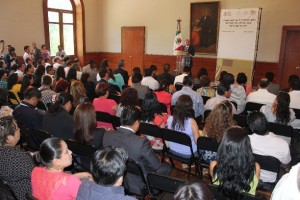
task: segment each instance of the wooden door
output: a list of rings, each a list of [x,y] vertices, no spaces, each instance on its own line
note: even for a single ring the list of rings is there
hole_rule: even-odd
[[[125,69],[129,72],[127,73],[132,74],[132,69],[135,67],[140,67],[142,71],[143,69],[143,60],[145,45],[145,27],[122,27],[121,30],[121,42],[122,44],[121,49],[122,57],[125,61]]]
[[[288,79],[290,75],[295,74],[299,76],[300,78],[300,26],[283,26],[282,35],[280,54],[278,70],[279,78],[278,83],[280,83],[281,88],[287,88],[288,86]]]

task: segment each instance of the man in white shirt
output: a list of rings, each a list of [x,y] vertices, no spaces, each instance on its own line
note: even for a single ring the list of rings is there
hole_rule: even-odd
[[[249,136],[253,153],[256,154],[266,156],[271,156],[277,158],[281,163],[283,167],[287,168],[291,160],[290,151],[288,143],[278,136],[268,130],[268,123],[267,119],[263,113],[259,112],[255,112],[250,114],[247,120],[250,129],[253,134]],[[261,169],[260,175],[260,179],[264,182],[272,183],[276,181],[276,173],[271,172]]]
[[[19,80],[21,80],[24,74],[25,69],[25,65],[23,64],[19,64],[18,67],[17,71],[14,73],[17,73],[19,78]]]
[[[178,82],[179,83],[183,83],[183,81],[184,77],[189,75],[190,73],[190,68],[186,66],[183,68],[183,73],[182,74],[175,77],[174,81],[174,85]]]
[[[300,109],[300,80],[294,80],[291,85],[291,91],[289,92],[290,98],[290,108]]]
[[[66,52],[64,51],[62,46],[60,44],[58,47],[58,53],[57,51],[56,56],[61,58],[62,59],[66,57]]]
[[[219,84],[217,88],[217,93],[216,97],[211,97],[213,98],[208,99],[205,105],[205,110],[213,110],[215,106],[222,102],[223,101],[227,100],[230,101],[231,90],[229,85]],[[232,113],[234,114],[238,113],[237,112],[236,108],[234,104],[230,102],[232,106]]]
[[[24,45],[24,52],[23,59],[26,64],[26,59],[28,58],[32,59],[32,56],[30,50],[30,46],[26,45],[25,47]]]
[[[59,57],[55,57],[53,60],[54,65],[53,63],[53,69],[56,70],[57,70],[58,67],[63,65],[61,63],[61,58]]]
[[[152,76],[152,70],[150,68],[146,68],[148,69],[145,69],[145,77],[142,79],[141,84],[145,86],[147,86],[154,91],[155,89],[156,91],[159,87],[159,84],[157,80],[155,80]]]
[[[268,91],[267,89],[269,85],[269,83],[268,79],[264,78],[262,78],[259,83],[259,88],[257,91],[253,92],[250,93],[247,97],[246,102],[251,102],[263,104],[272,105],[276,97],[275,95],[269,92]]]

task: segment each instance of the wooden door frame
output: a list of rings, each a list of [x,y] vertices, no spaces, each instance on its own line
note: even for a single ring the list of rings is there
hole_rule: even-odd
[[[282,29],[282,34],[281,43],[279,59],[278,68],[278,74],[280,74],[280,80],[281,80],[279,84],[281,87],[282,83],[282,79],[284,67],[284,62],[286,46],[286,42],[287,36],[289,31],[299,31],[300,33],[300,26],[283,26]]]

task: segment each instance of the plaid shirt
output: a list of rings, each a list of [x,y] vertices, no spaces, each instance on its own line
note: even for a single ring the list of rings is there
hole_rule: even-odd
[[[53,95],[57,95],[55,94],[57,93],[52,90],[46,87],[42,86],[38,89],[41,91],[41,99],[40,101],[44,103],[44,104],[47,109],[47,104],[50,103],[52,103],[52,99]]]
[[[7,81],[5,80],[0,80],[0,88],[7,90]]]

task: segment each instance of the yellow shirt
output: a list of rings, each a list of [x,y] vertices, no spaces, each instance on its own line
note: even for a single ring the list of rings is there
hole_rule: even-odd
[[[15,99],[10,99],[13,104],[14,105],[18,105],[20,101],[20,99],[18,95],[18,92],[22,91],[21,90],[21,84],[16,84],[14,85],[13,86],[11,90],[10,90],[13,94],[14,92],[14,94],[18,101],[14,100]]]

